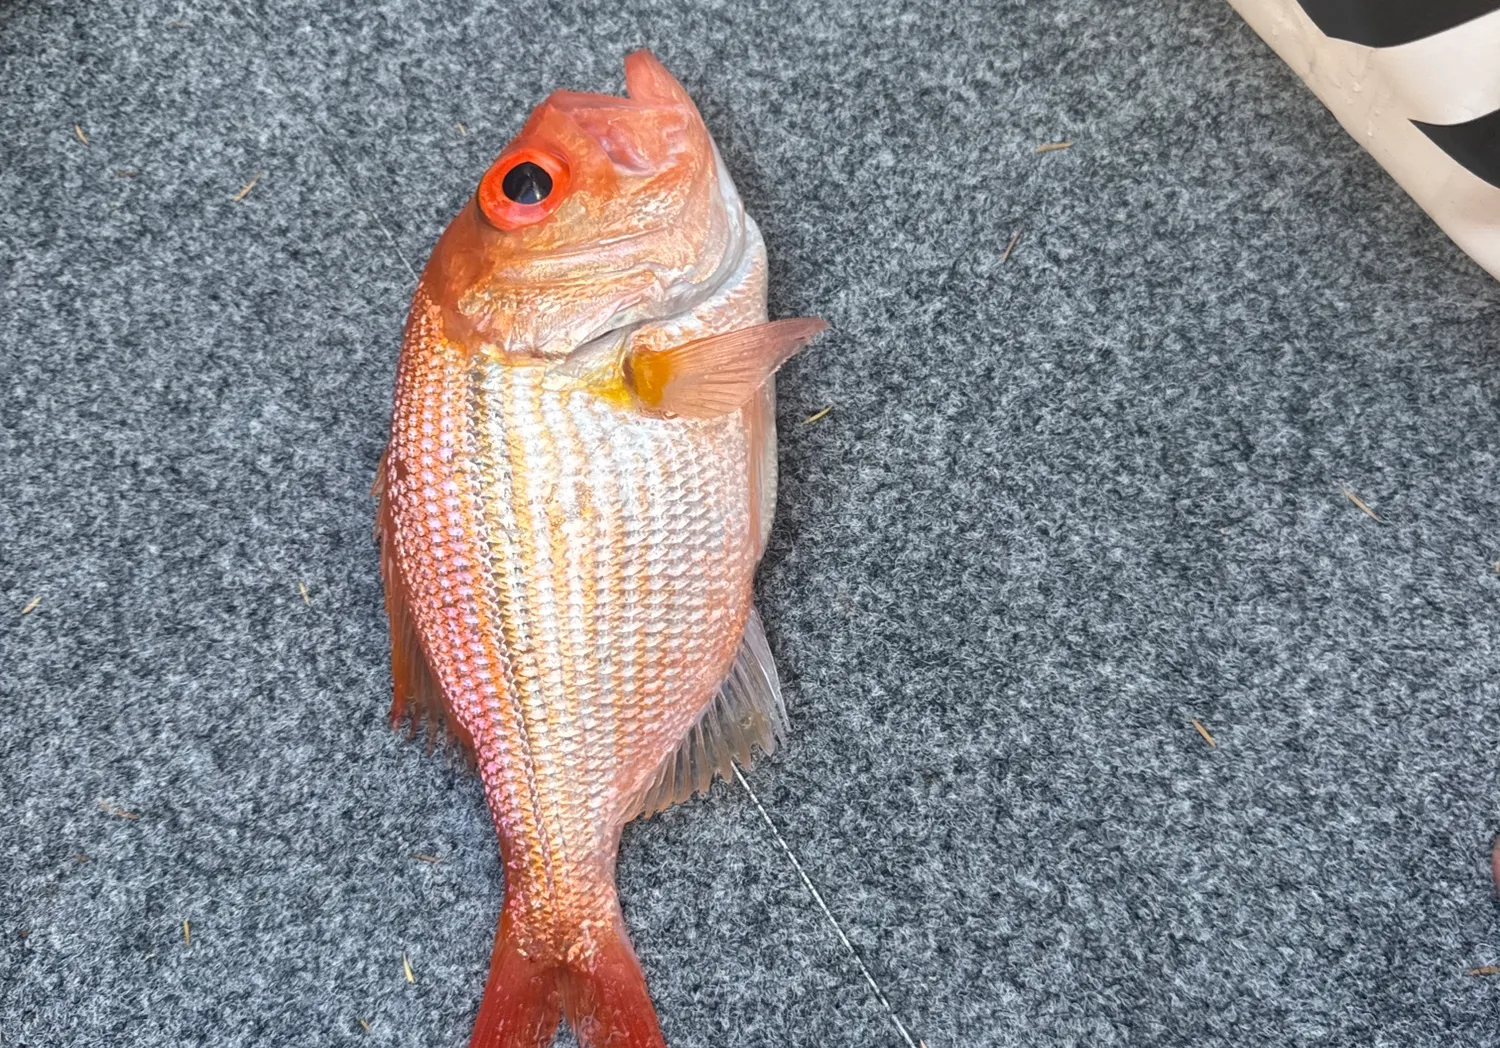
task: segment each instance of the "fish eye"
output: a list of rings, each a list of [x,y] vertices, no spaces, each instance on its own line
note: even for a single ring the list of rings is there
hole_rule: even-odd
[[[530,161],[524,161],[510,168],[502,178],[502,190],[505,196],[512,201],[522,204],[537,204],[544,200],[552,191],[552,178],[542,167]]]
[[[513,230],[542,221],[560,205],[566,194],[568,183],[568,166],[563,159],[547,151],[531,148],[523,148],[505,154],[491,166],[480,182],[477,198],[480,211],[491,224],[503,230]]]

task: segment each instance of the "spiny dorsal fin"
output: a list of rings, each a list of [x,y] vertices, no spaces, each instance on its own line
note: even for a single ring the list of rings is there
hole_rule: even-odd
[[[770,756],[786,733],[787,719],[775,666],[758,612],[752,607],[733,665],[716,695],[707,703],[674,752],[662,761],[626,817],[649,816],[698,794],[706,793],[716,776],[731,777],[733,761],[748,766],[756,749]]]
[[[472,741],[447,704],[440,685],[427,660],[408,603],[406,589],[395,553],[394,521],[388,496],[390,455],[388,450],[382,458],[372,490],[377,499],[376,536],[380,549],[391,644],[393,691],[390,721],[394,730],[405,726],[408,737],[414,737],[420,728],[424,731],[429,751],[435,746],[444,729],[448,738],[455,742],[467,761],[474,761]]]

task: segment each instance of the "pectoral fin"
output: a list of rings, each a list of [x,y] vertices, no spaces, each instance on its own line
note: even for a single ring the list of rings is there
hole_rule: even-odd
[[[743,407],[763,384],[785,362],[828,325],[820,318],[794,318],[769,322],[695,340],[665,349],[632,349],[624,358],[625,383],[641,406],[651,412],[704,418],[727,414]]]

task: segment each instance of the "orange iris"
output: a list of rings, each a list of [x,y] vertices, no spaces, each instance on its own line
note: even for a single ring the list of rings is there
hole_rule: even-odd
[[[553,212],[566,197],[569,181],[569,167],[563,159],[549,152],[533,148],[524,148],[502,155],[481,178],[477,196],[480,210],[492,224],[503,230],[512,230],[537,223]]]

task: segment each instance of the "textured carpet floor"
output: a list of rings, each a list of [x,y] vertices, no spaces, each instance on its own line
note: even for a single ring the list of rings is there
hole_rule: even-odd
[[[929,1046],[1500,1045],[1500,979],[1467,974],[1500,958],[1486,852],[1500,821],[1500,357],[1500,288],[1452,246],[1222,2],[647,3],[231,2],[221,8],[10,1],[0,7],[0,1043],[26,1045],[464,1045],[479,997],[501,893],[493,834],[474,779],[384,728],[389,676],[368,488],[384,438],[396,350],[415,266],[525,114],[552,87],[619,91],[623,53],[649,44],[693,92],[771,249],[773,315],[822,314],[835,330],[782,372],[782,508],[759,588],[795,723],[791,746],[748,779],[912,1038]],[[619,875],[627,916],[672,1046],[903,1046],[906,1042],[741,788],[720,784],[712,795],[627,830]]]

